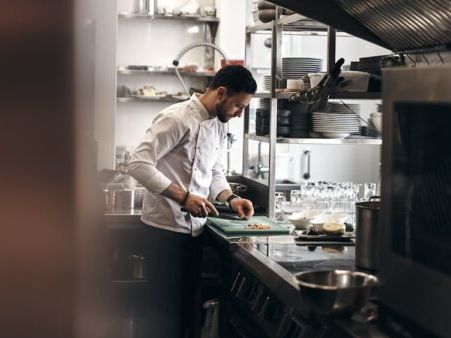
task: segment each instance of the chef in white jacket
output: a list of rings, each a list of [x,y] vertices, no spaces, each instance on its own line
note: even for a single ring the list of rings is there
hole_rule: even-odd
[[[145,250],[148,261],[148,274],[162,284],[158,296],[148,300],[155,305],[155,311],[151,315],[156,322],[154,337],[184,337],[188,330],[190,338],[194,336],[193,320],[189,320],[202,258],[200,235],[206,222],[206,215],[217,215],[218,213],[211,201],[215,200],[226,203],[241,217],[250,218],[254,212],[252,203],[233,194],[226,180],[222,163],[223,154],[226,141],[226,123],[232,118],[241,116],[256,90],[256,83],[249,71],[241,66],[226,66],[217,72],[206,92],[201,95],[195,94],[187,101],[170,106],[157,115],[152,125],[146,132],[145,137],[132,156],[129,171],[147,190],[145,194],[141,220],[147,225]],[[161,313],[161,300],[169,298],[173,300],[166,315]],[[172,312],[176,312],[181,316],[178,322],[176,318]],[[162,294],[162,287],[167,293],[166,298]],[[181,211],[182,206],[186,212]]]

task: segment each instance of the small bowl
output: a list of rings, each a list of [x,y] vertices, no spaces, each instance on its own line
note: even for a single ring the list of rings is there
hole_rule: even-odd
[[[265,23],[270,22],[270,21],[275,19],[275,14],[276,16],[275,9],[263,9],[258,11],[258,17],[261,22]]]
[[[295,279],[303,297],[313,310],[322,315],[349,315],[361,309],[366,303],[370,294],[371,288],[377,286],[378,282],[377,277],[366,273],[347,270],[321,270],[319,271],[306,271],[295,274]]]
[[[307,229],[310,223],[310,220],[302,216],[302,213],[294,213],[288,217],[288,220],[294,225],[296,229],[300,230],[304,230]]]
[[[380,134],[382,134],[382,115],[378,116],[371,116],[370,121],[371,119],[371,122],[379,133]]]
[[[324,211],[322,210],[313,209],[311,210],[307,210],[300,212],[296,212],[289,216],[288,219],[298,230],[303,230],[307,229],[311,222],[313,220],[318,217],[322,215]]]

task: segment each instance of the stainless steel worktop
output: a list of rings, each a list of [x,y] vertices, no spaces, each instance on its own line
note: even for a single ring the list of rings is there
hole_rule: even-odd
[[[292,307],[295,311],[305,318],[309,318],[311,310],[302,297],[294,278],[294,273],[306,270],[342,268],[340,269],[354,269],[354,246],[316,246],[301,246],[296,244],[293,236],[272,236],[240,237],[230,238],[226,237],[215,229],[207,226],[208,235],[223,249],[228,250],[234,261],[248,271],[285,304]],[[327,323],[343,333],[345,337],[360,337],[379,338],[386,337],[376,325],[359,322],[348,318],[324,319]]]

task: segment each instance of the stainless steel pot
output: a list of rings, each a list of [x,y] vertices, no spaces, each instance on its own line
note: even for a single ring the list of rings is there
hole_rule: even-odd
[[[378,259],[379,253],[378,241],[379,233],[379,227],[378,222],[380,210],[380,201],[373,201],[376,199],[380,199],[380,197],[374,196],[369,201],[356,203],[356,250],[355,263],[356,267],[372,270],[377,270],[379,265]]]

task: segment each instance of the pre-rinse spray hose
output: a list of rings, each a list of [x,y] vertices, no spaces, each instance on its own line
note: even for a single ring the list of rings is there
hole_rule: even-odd
[[[172,64],[175,68],[175,72],[188,96],[190,96],[190,92],[185,83],[179,72],[178,67],[180,59],[189,51],[197,47],[209,47],[213,48],[219,52],[227,63],[228,59],[224,51],[218,46],[210,42],[206,41],[204,42],[195,42],[188,45],[181,50],[177,55]]]

